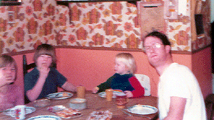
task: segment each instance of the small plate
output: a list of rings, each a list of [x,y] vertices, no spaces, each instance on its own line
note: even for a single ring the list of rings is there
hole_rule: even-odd
[[[47,98],[50,99],[60,100],[61,99],[65,99],[69,98],[73,96],[73,94],[69,92],[59,92],[55,93],[52,93],[47,95]]]
[[[112,98],[116,98],[116,95],[119,94],[123,93],[124,92],[114,91],[113,90],[113,94]],[[97,94],[99,95],[99,96],[103,98],[107,97],[106,96],[106,92],[101,92]]]
[[[58,116],[65,119],[76,118],[82,116],[81,112],[80,112],[77,110],[70,108],[66,108],[65,106],[61,105],[55,105],[57,106],[52,106],[47,108],[47,110],[54,113]]]
[[[51,106],[46,109],[51,112],[56,112],[61,111],[65,109],[66,109],[66,107],[62,105],[54,105],[56,106]]]
[[[32,107],[30,107],[26,106],[25,111],[26,109],[26,113],[24,114],[29,114],[35,112],[36,110],[36,108]],[[10,116],[10,111],[16,108],[14,107],[15,108],[8,109],[2,112],[5,113],[3,114]],[[15,116],[14,114],[13,116]]]
[[[49,105],[50,105],[50,100],[48,99],[38,99],[40,100],[35,100],[33,103],[34,106],[37,107],[45,107]]]
[[[49,115],[41,115],[33,117],[26,119],[29,120],[61,120],[61,118],[57,116]]]
[[[88,118],[86,119],[89,120],[110,120],[112,117],[112,112],[111,112],[108,110],[104,111],[95,111],[91,112]]]
[[[135,105],[131,107],[130,107],[127,109],[126,110],[131,113],[135,114],[144,115],[153,114],[157,112],[159,110],[157,108],[149,105]]]

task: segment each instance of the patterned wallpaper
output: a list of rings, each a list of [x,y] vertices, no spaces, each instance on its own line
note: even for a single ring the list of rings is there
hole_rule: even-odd
[[[134,49],[138,48],[142,49],[142,42],[140,38],[140,27],[137,16],[138,11],[136,5],[125,2],[101,2],[79,3],[70,3],[68,7],[59,5],[58,6],[54,0],[23,0],[21,6],[0,6],[0,53],[10,53],[32,50],[42,43],[48,43],[57,46],[75,46],[113,48],[129,48]],[[193,41],[191,39],[190,20],[190,16],[179,16],[179,20],[166,21],[167,32],[173,45],[172,49],[176,51],[187,51],[191,52],[192,50],[201,48],[210,44],[212,42],[209,38]],[[207,9],[210,7],[203,7],[203,12],[207,13]],[[206,30],[211,28],[205,26]],[[187,7],[191,3],[187,0],[188,2]],[[191,11],[189,6],[187,11]],[[205,18],[205,23],[208,18]]]

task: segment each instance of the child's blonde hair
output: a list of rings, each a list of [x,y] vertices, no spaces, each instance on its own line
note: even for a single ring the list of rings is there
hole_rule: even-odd
[[[15,70],[17,70],[17,66],[15,61],[11,56],[7,55],[1,55],[0,58],[0,68],[5,67],[8,65],[16,67],[15,68]]]
[[[38,46],[35,52],[34,57],[34,62],[36,63],[37,60],[40,55],[48,55],[52,57],[52,62],[51,67],[53,67],[53,66],[56,62],[56,57],[55,50],[53,46],[48,44],[42,44]]]
[[[15,69],[15,80],[17,77],[17,65],[15,61],[11,56],[7,55],[1,55],[0,58],[0,68],[1,68],[5,67],[9,65],[9,66],[13,66]]]
[[[136,72],[136,63],[134,57],[133,58],[132,54],[128,53],[120,53],[116,55],[116,60],[118,60],[122,62],[126,65],[129,70],[130,73],[133,74]]]

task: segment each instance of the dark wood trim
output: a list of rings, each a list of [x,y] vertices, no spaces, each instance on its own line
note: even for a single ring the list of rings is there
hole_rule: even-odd
[[[198,52],[209,47],[212,47],[211,43],[210,45],[205,46],[196,50],[192,51],[193,54]]]
[[[99,47],[90,47],[74,46],[55,46],[56,50],[58,48],[65,48],[76,49],[91,50],[99,50],[114,51],[119,51],[134,52],[145,52],[141,49],[139,49],[135,48],[137,49],[125,48],[115,48]],[[171,50],[172,54],[187,54],[189,55],[194,54],[200,51],[209,47],[211,47],[211,45],[207,45],[209,46],[204,47],[194,51],[195,52],[181,51],[172,51]],[[26,50],[28,51],[24,51],[13,53],[7,53],[7,54],[12,56],[17,55],[21,55],[31,53],[32,53],[36,50]]]
[[[22,3],[23,2],[10,1],[0,1],[0,6],[8,6],[21,5]]]
[[[76,46],[56,46],[56,48],[66,48],[81,49],[96,50],[103,50],[118,51],[130,51],[139,52],[143,52],[143,50],[138,48],[134,49],[130,48],[118,48],[104,47],[90,47]]]
[[[71,0],[67,1],[65,0],[63,1],[57,1],[57,5],[64,5],[68,7],[69,7],[69,3],[74,2],[79,2],[77,3],[86,2],[118,2],[127,1],[127,2],[132,4],[137,5],[137,1],[141,1],[139,0]]]

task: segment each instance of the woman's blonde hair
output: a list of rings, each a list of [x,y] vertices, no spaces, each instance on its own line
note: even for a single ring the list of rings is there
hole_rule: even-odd
[[[15,61],[11,56],[7,55],[1,55],[0,58],[0,68],[6,67],[7,65],[15,67],[15,80],[17,76],[17,65]]]
[[[133,58],[132,54],[128,53],[120,53],[116,55],[116,60],[118,60],[122,62],[126,65],[129,70],[130,73],[133,74],[136,72],[136,63],[134,57]]]
[[[8,65],[14,66],[16,71],[17,69],[17,65],[15,61],[11,56],[7,55],[1,55],[0,58],[0,68],[5,67]]]
[[[56,57],[55,50],[53,46],[48,44],[42,44],[38,46],[35,52],[34,57],[34,62],[36,63],[37,60],[40,55],[48,55],[52,57],[52,63],[50,67],[54,67],[53,66],[56,62]]]

